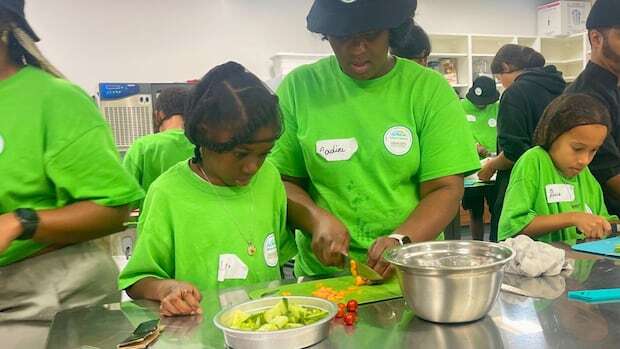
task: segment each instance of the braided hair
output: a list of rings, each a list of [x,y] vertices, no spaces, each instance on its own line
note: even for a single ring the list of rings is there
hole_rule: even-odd
[[[42,53],[37,46],[33,38],[22,28],[18,25],[19,21],[16,19],[15,15],[6,10],[0,9],[0,34],[3,42],[7,45],[8,49],[9,58],[13,64],[20,65],[29,65],[37,67],[59,78],[64,78],[60,71],[53,66]]]
[[[520,70],[527,69],[544,67],[546,61],[543,55],[529,47],[513,44],[507,44],[502,46],[493,59],[491,66],[491,70],[493,74],[507,73]],[[508,65],[511,71],[506,72],[504,68],[504,64]]]
[[[601,102],[596,98],[586,94],[581,94],[565,94],[558,97],[551,102],[545,110],[534,132],[534,144],[540,146],[548,151],[555,140],[564,133],[578,126],[591,125],[596,124],[606,126],[609,133],[611,123],[610,114]]]
[[[200,147],[220,153],[231,151],[238,145],[251,143],[257,130],[264,127],[272,127],[278,139],[283,129],[277,97],[267,88],[261,80],[238,63],[234,62],[227,62],[210,70],[194,87],[185,112],[185,133],[190,142],[196,146],[193,162],[201,162]],[[215,140],[216,132],[225,130],[232,134],[232,138],[224,143]]]

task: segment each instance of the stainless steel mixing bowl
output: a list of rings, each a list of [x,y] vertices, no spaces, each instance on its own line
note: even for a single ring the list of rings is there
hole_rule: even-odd
[[[443,323],[457,323],[478,320],[489,312],[497,298],[502,283],[504,265],[515,256],[514,250],[496,243],[477,241],[458,241],[436,241],[411,244],[390,249],[384,255],[385,259],[397,267],[404,298],[417,316],[426,320]]]
[[[326,300],[313,297],[289,296],[285,297],[272,297],[246,302],[221,311],[213,319],[215,325],[223,331],[225,339],[226,345],[231,348],[239,349],[250,348],[255,349],[292,348],[304,348],[320,342],[328,336],[330,328],[331,321],[335,316],[338,310],[336,304]],[[283,298],[287,298],[289,303],[319,308],[327,311],[329,315],[317,322],[309,325],[298,328],[269,332],[245,331],[233,329],[225,325],[227,317],[231,315],[234,311],[239,310],[249,313],[253,313],[269,309]]]

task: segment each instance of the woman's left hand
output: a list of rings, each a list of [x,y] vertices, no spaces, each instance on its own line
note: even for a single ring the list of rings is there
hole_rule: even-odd
[[[386,249],[400,245],[399,242],[395,239],[385,236],[379,238],[373,243],[368,252],[368,265],[376,271],[384,277],[382,278],[388,278],[392,274],[394,270],[390,263],[389,263],[383,258],[383,254]]]
[[[478,177],[481,181],[485,181],[486,182],[490,181],[492,176],[495,174],[496,170],[493,163],[493,159],[491,159],[484,164],[481,169],[478,173]]]

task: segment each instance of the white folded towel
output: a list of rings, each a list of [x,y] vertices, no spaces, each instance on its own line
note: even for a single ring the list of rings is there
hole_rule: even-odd
[[[514,259],[509,262],[506,267],[505,272],[520,275],[531,277],[559,275],[562,270],[572,270],[572,265],[565,260],[565,251],[554,247],[546,243],[532,240],[529,236],[523,235],[519,235],[514,238],[511,238],[499,243],[505,246],[510,247],[514,250],[516,254]]]

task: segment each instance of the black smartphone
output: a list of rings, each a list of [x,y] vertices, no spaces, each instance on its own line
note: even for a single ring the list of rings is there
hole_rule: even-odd
[[[130,345],[138,343],[144,340],[148,336],[153,333],[158,329],[159,325],[159,319],[154,319],[156,320],[151,320],[143,322],[136,327],[132,334],[116,346],[121,347]]]

